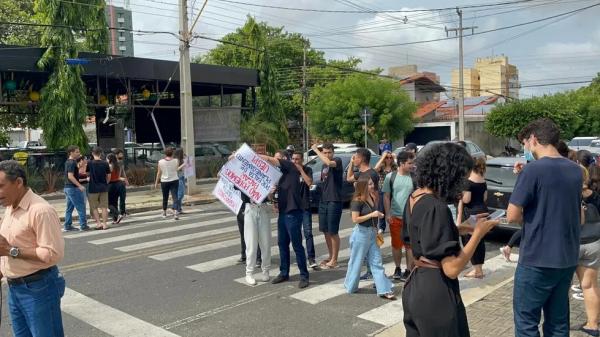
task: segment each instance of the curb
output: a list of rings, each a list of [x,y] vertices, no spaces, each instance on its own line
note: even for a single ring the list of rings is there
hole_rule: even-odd
[[[51,194],[41,195],[46,201],[60,200],[65,198],[63,191],[58,191]],[[131,186],[126,188],[127,193],[133,193],[143,191],[148,191],[152,189],[152,185],[146,185],[142,186]],[[218,178],[205,178],[201,179],[197,179],[197,185],[216,183],[218,180]]]
[[[138,207],[134,206],[127,208],[128,213],[132,214],[150,211],[157,210],[161,210],[162,206],[162,202],[155,202],[153,203],[147,203],[142,206]],[[198,200],[184,201],[183,204],[185,206],[190,206],[210,204],[215,202],[219,200],[211,196],[211,198],[209,198]],[[72,216],[73,222],[75,222],[79,218],[77,214]],[[64,214],[59,216],[61,222],[64,222]],[[92,215],[87,215],[89,219],[93,219],[89,217]],[[86,211],[89,209],[86,207]],[[76,211],[73,212],[76,213]]]

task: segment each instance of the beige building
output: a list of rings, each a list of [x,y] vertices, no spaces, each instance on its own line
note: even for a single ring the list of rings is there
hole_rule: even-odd
[[[498,57],[478,58],[475,63],[474,68],[468,68],[464,69],[464,83],[465,97],[470,97],[495,95],[499,95],[514,98],[519,98],[519,91],[518,70],[516,66],[509,64],[507,56],[496,56]],[[458,98],[459,78],[459,71],[455,68],[452,72],[452,80],[453,96]]]

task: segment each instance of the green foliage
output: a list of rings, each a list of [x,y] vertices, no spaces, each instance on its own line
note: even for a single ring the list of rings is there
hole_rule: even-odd
[[[493,109],[486,117],[485,127],[491,134],[500,137],[516,137],[520,130],[533,120],[544,117],[552,119],[561,129],[561,135],[563,139],[570,139],[576,136],[587,136],[600,135],[600,75],[593,82],[590,86],[573,91],[509,102],[500,105]]]
[[[16,25],[0,25],[0,44],[23,46],[37,46],[40,42],[40,30],[36,27]],[[8,22],[29,23],[33,22],[33,14],[34,0],[0,0],[0,21]]]
[[[71,144],[77,145],[85,152],[89,146],[83,127],[88,111],[86,103],[85,85],[81,79],[81,66],[68,66],[65,59],[72,58],[77,58],[81,40],[84,47],[94,51],[102,52],[106,50],[108,34],[104,14],[105,0],[90,0],[85,3],[74,3],[58,0],[36,0],[35,5],[36,19],[43,24],[87,28],[83,30],[58,27],[48,27],[44,29],[41,41],[42,47],[48,47],[38,63],[38,67],[51,71],[48,82],[42,90],[40,103],[41,125],[44,132],[44,138],[47,145],[50,149],[62,149]]]
[[[413,129],[413,116],[417,106],[402,89],[399,83],[385,79],[363,74],[354,74],[330,83],[324,86],[318,86],[312,91],[309,104],[311,130],[324,140],[338,140],[347,142],[364,143],[364,121],[361,116],[363,110],[366,106],[372,115],[368,120],[368,133],[371,138],[378,139],[397,139]]]

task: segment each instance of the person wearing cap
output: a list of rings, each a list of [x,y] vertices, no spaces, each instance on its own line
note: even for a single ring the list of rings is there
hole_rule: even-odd
[[[407,143],[404,148],[404,151],[414,153],[412,154],[416,154],[418,150],[418,148],[416,144],[411,142],[409,143]]]

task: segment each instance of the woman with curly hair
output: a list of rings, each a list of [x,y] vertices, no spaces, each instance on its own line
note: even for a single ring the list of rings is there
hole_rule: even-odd
[[[402,297],[404,312],[404,322],[407,337],[428,336],[462,337],[470,336],[465,308],[460,295],[458,276],[474,254],[477,246],[487,232],[497,225],[499,221],[491,221],[479,215],[476,226],[461,225],[457,227],[447,204],[457,202],[466,184],[467,178],[473,167],[473,160],[465,148],[453,143],[443,143],[435,145],[419,155],[416,161],[418,188],[410,197],[405,213],[405,219],[410,242],[413,252],[416,266],[406,282]],[[471,232],[471,238],[462,250],[459,242],[459,230],[464,234]]]

